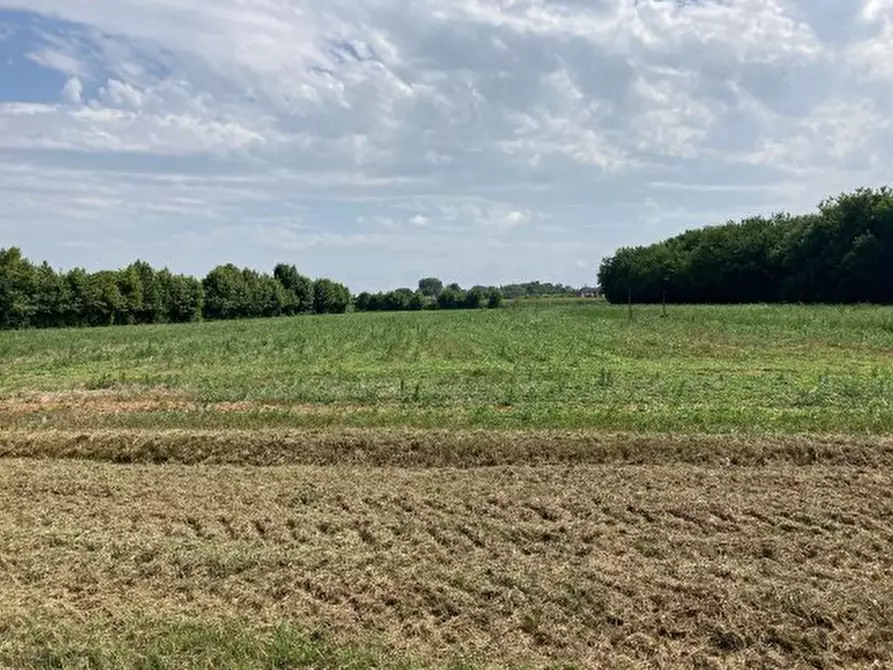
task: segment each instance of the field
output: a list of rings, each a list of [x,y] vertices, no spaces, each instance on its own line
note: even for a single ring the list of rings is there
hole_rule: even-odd
[[[282,668],[549,667],[612,668],[891,667],[893,651],[893,309],[866,307],[671,307],[665,319],[659,307],[623,308],[569,300],[478,312],[369,314],[169,326],[0,333],[0,667],[125,668]]]

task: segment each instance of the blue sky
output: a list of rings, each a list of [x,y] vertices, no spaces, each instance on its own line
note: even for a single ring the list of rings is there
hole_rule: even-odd
[[[893,0],[703,0],[689,3],[650,0],[220,0],[0,0],[0,246],[20,245],[28,256],[61,267],[119,267],[137,258],[197,275],[224,261],[268,270],[278,261],[294,262],[307,274],[337,278],[356,290],[411,285],[428,273],[465,284],[537,279],[592,284],[599,261],[621,245],[645,243],[690,228],[758,213],[810,210],[827,195],[861,186],[880,186],[893,172]]]

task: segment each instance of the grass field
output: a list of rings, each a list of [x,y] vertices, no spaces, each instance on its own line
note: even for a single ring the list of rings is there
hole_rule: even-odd
[[[71,331],[0,332],[2,419],[4,428],[259,428],[369,427],[542,429],[546,428],[644,432],[893,434],[893,308],[823,307],[672,307],[669,318],[660,319],[660,308],[636,308],[632,322],[623,307],[573,303],[476,312],[365,314],[273,320]]]
[[[893,668],[893,308],[707,307],[636,308],[631,322],[625,308],[569,301],[477,312],[369,314],[172,326],[0,333],[0,667],[19,668],[542,668]]]

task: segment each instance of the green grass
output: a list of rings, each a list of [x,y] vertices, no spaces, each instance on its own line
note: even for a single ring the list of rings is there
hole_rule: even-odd
[[[418,670],[429,666],[376,648],[336,644],[322,631],[308,632],[289,624],[263,629],[244,621],[201,619],[156,620],[144,617],[131,617],[124,621],[89,621],[76,627],[50,619],[44,620],[17,622],[15,635],[0,641],[0,665],[32,670],[65,670],[72,669],[109,670],[118,669],[163,670],[227,668],[233,670],[278,670],[306,668],[317,670]],[[459,661],[443,666],[452,670],[472,670],[483,667]]]
[[[661,318],[661,307],[635,307],[631,322],[624,306],[570,302],[523,303],[503,310],[346,315],[200,324],[0,333],[0,396],[73,389],[164,388],[181,392],[198,403],[195,410],[139,411],[64,420],[99,427],[273,427],[370,426],[509,428],[563,428],[651,432],[893,434],[893,308],[865,307],[746,306],[669,307],[669,318]],[[214,402],[270,403],[282,407],[229,412],[214,411]],[[22,420],[47,422],[46,415]]]

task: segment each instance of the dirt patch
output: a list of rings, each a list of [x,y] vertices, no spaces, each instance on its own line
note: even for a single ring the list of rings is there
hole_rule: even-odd
[[[248,401],[230,401],[207,403],[196,400],[184,392],[167,389],[118,388],[94,390],[79,389],[63,391],[24,393],[0,399],[0,415],[10,419],[49,414],[66,414],[82,418],[96,416],[163,411],[182,412],[258,413],[281,412],[304,414],[322,414],[339,415],[364,409],[361,405],[342,403],[327,404]]]
[[[196,404],[184,393],[167,389],[152,388],[148,389],[105,389],[95,390],[77,389],[61,391],[24,393],[0,399],[0,414],[16,416],[56,412],[74,412],[80,414],[115,414],[164,410],[179,410],[188,409]]]
[[[278,403],[270,402],[248,401],[241,401],[219,402],[202,405],[206,410],[224,413],[256,413],[285,412],[299,414],[341,415],[347,413],[361,411],[370,407],[361,405],[344,403],[296,403],[282,402]]]

